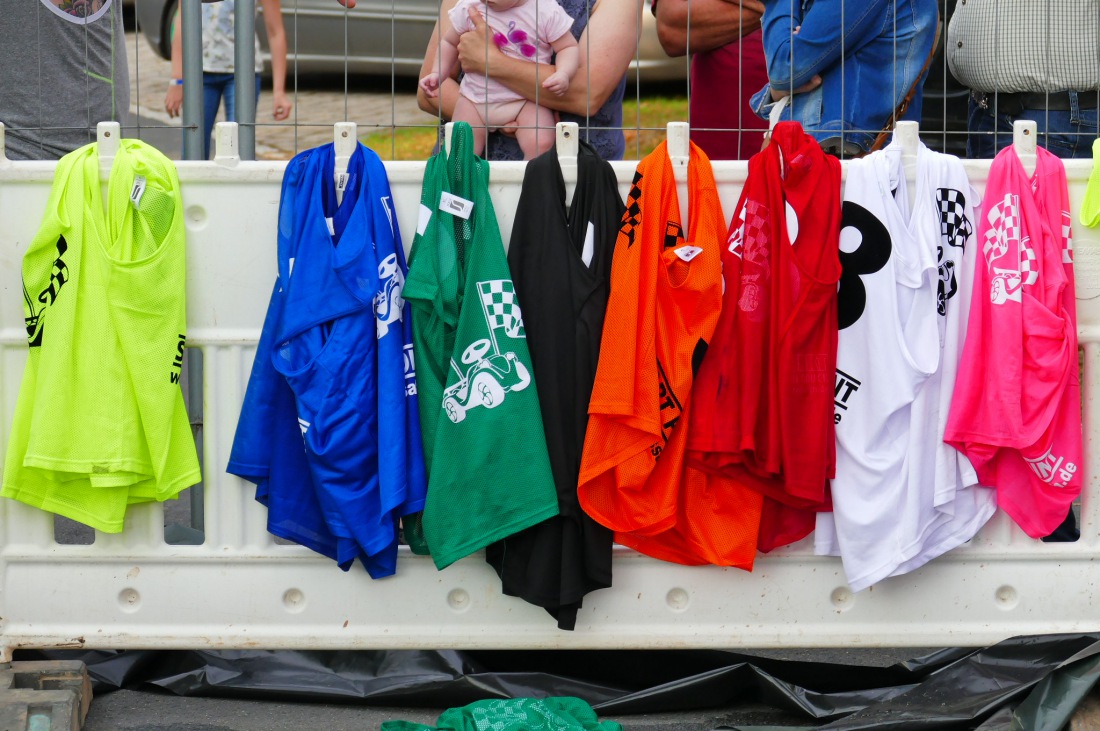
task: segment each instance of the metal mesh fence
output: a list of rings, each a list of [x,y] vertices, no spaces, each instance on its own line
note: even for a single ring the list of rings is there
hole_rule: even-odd
[[[733,149],[711,157],[747,158],[757,150],[763,114],[789,101],[776,118],[819,119],[823,130],[836,129],[835,149],[842,157],[860,152],[850,144],[888,129],[909,98],[907,118],[919,119],[923,140],[934,148],[962,155],[976,156],[975,136],[987,139],[979,148],[987,152],[1010,142],[1010,120],[1025,115],[1039,123],[1039,141],[1064,156],[1086,154],[1100,119],[1097,89],[1100,85],[1100,1],[1080,0],[766,0],[762,32],[753,0],[659,0],[655,10],[652,0],[576,0],[573,15],[593,21],[580,40],[583,61],[573,85],[602,94],[604,76],[617,74],[629,54],[621,115],[611,126],[624,132],[624,158],[640,158],[663,138],[666,121],[690,121],[695,138],[720,133],[737,135]],[[242,156],[279,160],[331,139],[334,121],[355,121],[363,141],[388,159],[423,159],[430,154],[449,106],[417,100],[417,80],[443,44],[433,28],[455,2],[442,0],[360,0],[352,10],[333,0],[236,0],[236,22],[241,42],[232,53],[237,67],[251,67],[253,25],[262,62],[258,103],[247,93],[236,94],[236,116],[242,127]],[[8,130],[9,157],[55,157],[76,140],[90,141],[104,111],[124,120],[124,134],[148,139],[172,157],[202,157],[201,148],[188,148],[188,129],[201,144],[204,109],[218,100],[222,119],[227,105],[210,84],[211,51],[202,54],[203,40],[182,30],[182,68],[171,63],[174,22],[181,0],[9,0],[18,11],[0,22],[0,115]],[[286,49],[285,89],[290,111],[286,119],[273,118],[273,71],[279,71],[270,32],[281,15]],[[183,78],[183,124],[164,111],[173,78]],[[235,0],[182,0],[191,21]],[[932,10],[936,43],[931,55],[918,27]],[[536,84],[527,95],[552,108],[566,105]],[[873,125],[864,111],[884,104],[892,112]],[[571,108],[582,121],[595,113],[590,95],[588,104]],[[770,76],[774,104],[757,93]],[[251,80],[244,74],[235,77],[243,92]],[[66,34],[68,46],[51,43],[56,34]],[[526,0],[536,6],[554,0]]]

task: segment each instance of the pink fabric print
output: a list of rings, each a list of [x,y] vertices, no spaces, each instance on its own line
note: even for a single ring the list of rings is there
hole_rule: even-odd
[[[525,58],[534,58],[537,52],[536,46],[529,41],[530,35],[522,29],[516,27],[516,21],[509,21],[507,34],[498,31],[494,31],[493,38],[495,44],[500,48],[504,48],[510,45],[514,45]]]

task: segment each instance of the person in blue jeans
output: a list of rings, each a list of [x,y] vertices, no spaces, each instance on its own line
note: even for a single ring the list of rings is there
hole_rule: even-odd
[[[799,121],[806,132],[818,139],[826,150],[848,158],[870,150],[879,134],[893,126],[895,119],[920,120],[922,100],[921,86],[935,42],[939,20],[937,0],[764,0],[763,41],[770,82],[751,99],[754,112],[766,119]]]
[[[234,30],[235,0],[222,0],[214,2],[203,2],[202,9],[204,128],[204,158],[210,158],[212,132],[218,110],[223,99],[225,103],[225,117],[227,121],[237,121],[236,112]],[[285,92],[287,45],[279,0],[260,0],[256,7],[262,7],[271,56],[273,84],[273,116],[276,121],[288,119],[293,106]],[[178,11],[173,23],[173,34],[171,50],[172,75],[164,106],[170,117],[178,116],[182,106],[182,41],[178,29],[179,17]],[[260,93],[260,74],[262,67],[258,39],[255,44],[256,74],[256,100],[258,105]]]
[[[1100,14],[1096,0],[1047,0],[1038,11],[1033,0],[968,0],[957,5],[948,30],[947,57],[950,71],[970,89],[967,156],[987,160],[1011,142],[1013,121],[1030,120],[1037,122],[1038,143],[1061,158],[1090,157],[1092,142],[1097,136],[1100,105]]]

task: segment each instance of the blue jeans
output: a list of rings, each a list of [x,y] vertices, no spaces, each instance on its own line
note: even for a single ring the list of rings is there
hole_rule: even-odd
[[[1012,142],[1012,123],[1017,120],[1033,120],[1037,123],[1038,144],[1061,158],[1090,158],[1092,154],[1092,143],[1098,133],[1098,108],[1080,109],[1076,103],[1077,95],[1070,91],[1072,108],[1067,110],[1025,109],[1015,116],[1000,112],[995,114],[991,104],[988,108],[982,108],[972,95],[969,102],[967,157],[973,159],[992,159],[998,151]],[[1093,92],[1092,99],[1097,98]]]
[[[217,113],[223,97],[225,101],[226,113],[226,121],[237,121],[235,101],[235,76],[231,73],[211,73],[203,72],[203,89],[204,159],[210,159],[212,147],[212,133]],[[257,73],[255,86],[257,105],[260,95],[260,75]]]

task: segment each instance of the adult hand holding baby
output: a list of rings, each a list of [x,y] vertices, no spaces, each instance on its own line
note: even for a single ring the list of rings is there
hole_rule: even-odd
[[[470,6],[466,11],[473,28],[462,34],[458,45],[458,56],[461,67],[464,72],[486,75],[494,57],[504,55],[495,43],[490,42],[490,30],[484,18],[475,6]]]

